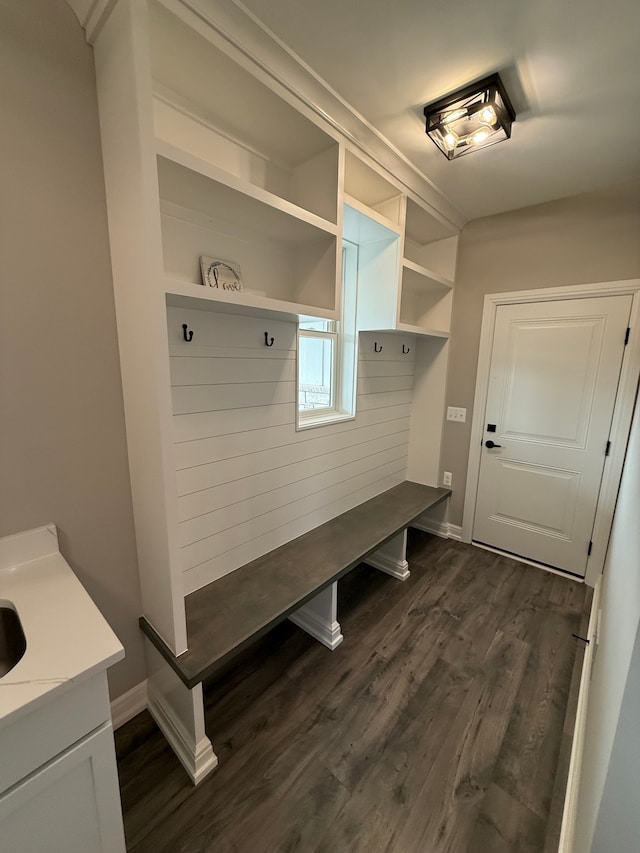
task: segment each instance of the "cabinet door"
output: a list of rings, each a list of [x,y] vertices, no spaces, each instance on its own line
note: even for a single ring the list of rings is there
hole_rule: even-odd
[[[125,848],[112,727],[108,723],[92,735],[64,752],[0,797],[0,850],[12,853],[124,853]]]

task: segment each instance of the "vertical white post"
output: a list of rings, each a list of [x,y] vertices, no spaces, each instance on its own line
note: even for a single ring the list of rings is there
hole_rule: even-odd
[[[148,709],[178,758],[193,781],[196,785],[217,766],[218,760],[213,750],[211,742],[205,732],[202,687],[202,683],[191,689],[187,688],[169,665],[150,642],[145,637],[145,646],[148,669]]]
[[[391,539],[384,545],[376,551],[365,558],[364,562],[400,580],[406,580],[410,574],[408,563],[406,559],[406,553],[407,533],[406,529]]]
[[[289,617],[290,620],[328,648],[334,650],[344,640],[337,617],[337,581],[318,594]]]
[[[95,41],[94,50],[114,289],[140,581],[144,614],[176,655],[187,649],[183,583],[179,557],[177,497],[172,471],[173,440],[166,311],[163,281],[164,271],[152,106],[152,88],[148,36],[147,5],[141,0],[122,0],[113,6]]]

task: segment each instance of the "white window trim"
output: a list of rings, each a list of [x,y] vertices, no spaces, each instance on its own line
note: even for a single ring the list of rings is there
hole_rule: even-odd
[[[306,425],[315,425],[319,422],[336,419],[341,413],[339,408],[340,394],[341,372],[340,368],[342,351],[339,325],[336,321],[333,331],[321,331],[298,328],[298,355],[300,351],[300,338],[312,338],[333,341],[333,348],[331,390],[332,406],[303,410],[299,410],[299,393],[300,375],[299,366],[297,370],[296,395],[296,405],[298,413],[298,428],[302,428]]]
[[[353,329],[345,329],[343,323],[336,321],[333,331],[322,331],[302,329],[298,325],[297,344],[297,352],[298,360],[300,351],[299,342],[301,336],[325,338],[331,337],[334,341],[333,378],[332,397],[333,404],[330,408],[299,410],[299,391],[300,379],[299,360],[296,366],[296,431],[352,420],[356,418],[357,345],[356,316],[358,252],[357,244],[343,242],[342,255],[343,294],[342,317],[350,318]],[[352,336],[354,340],[345,348],[345,334]],[[350,275],[354,278],[347,285],[345,275]],[[353,304],[348,307],[344,304],[347,297]]]

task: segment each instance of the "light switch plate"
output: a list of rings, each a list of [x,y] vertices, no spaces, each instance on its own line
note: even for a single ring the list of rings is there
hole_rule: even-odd
[[[466,422],[466,408],[458,407],[448,407],[446,419],[449,421],[462,422]]]

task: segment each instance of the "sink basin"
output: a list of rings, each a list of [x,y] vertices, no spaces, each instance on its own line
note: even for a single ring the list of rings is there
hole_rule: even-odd
[[[9,602],[0,602],[0,678],[6,675],[22,658],[26,649],[26,640],[19,617],[14,607]]]

